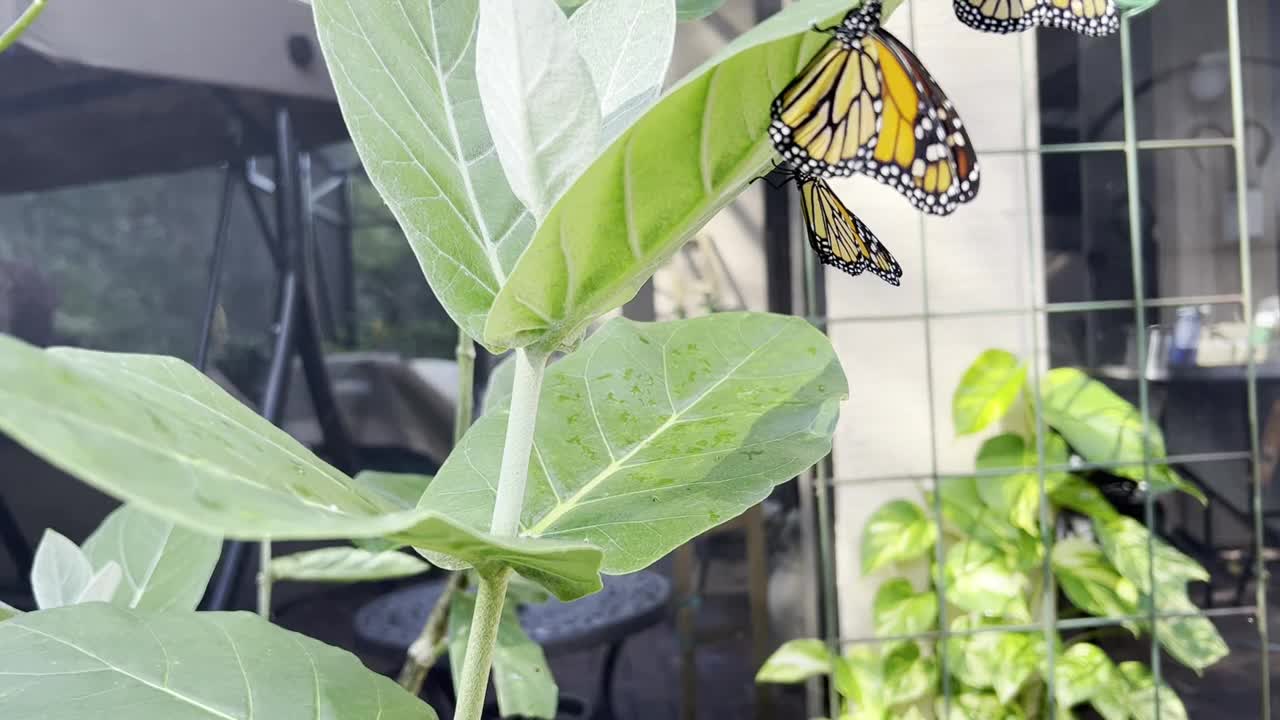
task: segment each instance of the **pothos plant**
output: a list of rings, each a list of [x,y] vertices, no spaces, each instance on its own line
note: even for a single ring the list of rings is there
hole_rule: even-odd
[[[707,11],[707,0],[586,0],[567,13],[550,0],[313,0],[319,38],[351,135],[369,176],[400,224],[434,293],[464,333],[493,352],[513,351],[511,392],[473,424],[434,478],[340,473],[180,359],[35,347],[0,335],[0,430],[55,466],[159,521],[209,536],[257,540],[352,539],[365,548],[409,547],[441,567],[472,570],[475,590],[456,607],[473,608],[464,641],[454,647],[459,720],[480,718],[495,654],[501,662],[508,589],[517,574],[567,602],[599,590],[603,575],[636,572],[698,534],[739,514],[827,453],[846,381],[828,339],[802,320],[757,313],[729,313],[663,324],[611,320],[588,335],[599,317],[627,301],[664,260],[770,165],[769,102],[828,38],[810,30],[847,12],[852,0],[800,0],[747,33],[663,93],[677,18]],[[99,600],[12,614],[0,624],[0,703],[5,718],[55,720],[90,717],[175,718],[436,718],[434,710],[346,653],[242,613],[195,613],[189,602],[158,609],[95,591],[75,598]],[[550,715],[546,708],[509,706],[522,700],[498,689],[503,714]],[[194,572],[176,582],[204,584]],[[156,566],[174,561],[161,550]]]
[[[1145,525],[1119,512],[1100,489],[1102,478],[1122,478],[1148,492],[1180,491],[1204,497],[1164,463],[1165,447],[1159,428],[1145,424],[1139,410],[1102,384],[1074,368],[1053,369],[1040,378],[1038,394],[1028,381],[1027,366],[1007,351],[988,350],[966,371],[952,399],[956,434],[974,434],[1003,419],[1008,431],[986,439],[978,452],[973,476],[940,479],[921,504],[905,500],[889,501],[870,516],[862,534],[861,565],[864,575],[893,569],[903,573],[882,583],[874,596],[872,621],[878,644],[858,644],[844,654],[833,653],[819,640],[787,642],[759,671],[758,682],[797,682],[828,673],[844,704],[840,718],[940,717],[977,720],[1071,716],[1072,707],[1089,705],[1106,720],[1156,718],[1156,693],[1162,718],[1186,718],[1185,708],[1172,689],[1155,683],[1148,668],[1140,662],[1115,663],[1090,637],[1110,627],[1137,636],[1151,632],[1168,655],[1199,672],[1229,652],[1215,627],[1188,598],[1187,583],[1209,579],[1204,567],[1151,534]],[[1098,618],[1092,631],[1069,636],[1040,629],[1054,618]],[[1072,516],[1088,523],[1066,523]],[[1053,697],[1047,697],[1051,672]]]

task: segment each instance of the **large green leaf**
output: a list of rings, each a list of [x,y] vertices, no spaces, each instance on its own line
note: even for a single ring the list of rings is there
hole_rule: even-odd
[[[996,652],[998,657],[993,684],[997,696],[1002,703],[1009,703],[1015,698],[1027,680],[1040,671],[1045,659],[1045,639],[1042,633],[1001,633]]]
[[[757,672],[755,679],[757,683],[772,683],[791,684],[803,682],[809,679],[829,674],[832,669],[831,655],[827,647],[820,639],[800,639],[786,642],[771,655]]]
[[[981,481],[973,477],[941,478],[939,501],[944,522],[948,530],[958,533],[1017,557],[1019,567],[1028,568],[1040,562],[1043,551],[1039,536],[1032,536],[1016,527],[998,512],[983,502],[978,488]]]
[[[1063,590],[1074,605],[1092,615],[1102,617],[1121,617],[1133,615],[1139,610],[1139,589],[1130,581],[1117,572],[1098,546],[1080,537],[1071,537],[1056,542],[1052,552],[1052,566],[1055,576]]]
[[[383,720],[435,720],[433,710],[386,678],[367,670],[355,656],[244,613],[143,612],[102,603],[26,614],[0,624],[0,691],[6,720],[83,720],[87,718],[128,718],[132,720],[311,720],[315,718],[379,718]]]
[[[774,155],[767,131],[772,100],[829,37],[809,31],[811,27],[849,9],[850,0],[801,0],[741,36],[670,91],[631,126],[578,178],[542,223],[495,302],[485,332],[485,343],[491,347],[536,346],[547,351],[574,343],[591,321],[630,299],[656,269],[753,178],[761,173]]]
[[[394,550],[376,552],[350,547],[331,547],[274,557],[271,563],[271,573],[274,579],[294,581],[342,583],[390,579],[408,577],[423,573],[430,569],[429,565],[416,557]]]
[[[1045,421],[1063,436],[1072,447],[1090,463],[1126,463],[1109,470],[1114,474],[1140,482],[1148,482],[1155,492],[1178,488],[1206,502],[1202,492],[1182,479],[1170,468],[1154,463],[1145,471],[1143,462],[1159,461],[1167,456],[1162,432],[1154,422],[1145,423],[1138,409],[1103,384],[1075,368],[1058,368],[1047,373],[1042,384],[1042,405]]]
[[[1098,520],[1105,520],[1115,517],[1118,513],[1097,487],[1086,479],[1076,475],[1067,475],[1050,490],[1050,498],[1056,504],[1083,514]]]
[[[596,153],[601,131],[601,107],[589,68],[579,52],[568,20],[552,0],[486,0],[481,6],[476,43],[476,75],[485,119],[513,194],[540,219]]]
[[[591,73],[604,122],[603,138],[610,141],[648,108],[658,97],[671,58],[675,36],[677,9],[673,0],[591,0],[573,15],[570,21],[577,47]]]
[[[472,337],[480,339],[492,302],[533,232],[534,220],[510,191],[485,121],[476,80],[475,40],[479,0],[313,0],[320,41],[347,125],[366,172],[402,227],[435,294],[454,321]]]
[[[743,512],[827,453],[839,404],[848,388],[828,338],[798,318],[748,313],[725,313],[691,320],[650,324],[613,319],[576,351],[548,368],[543,386],[520,533],[523,538],[563,538],[592,543],[605,551],[604,571],[621,574],[641,569],[692,537]],[[489,526],[508,413],[490,411],[473,426],[425,493],[422,503],[473,529]]]
[[[1188,714],[1178,695],[1167,685],[1162,683],[1157,687],[1148,668],[1140,662],[1128,661],[1119,664],[1118,670],[1128,684],[1130,690],[1128,696],[1128,710],[1134,720],[1187,720]],[[1156,696],[1159,692],[1158,712]]]
[[[976,468],[985,474],[977,478],[978,492],[984,503],[1003,518],[1035,537],[1040,534],[1039,517],[1041,487],[1039,449],[1035,443],[1029,443],[1020,435],[1009,433],[989,438],[981,447],[976,460]],[[1067,463],[1069,455],[1065,442],[1055,433],[1047,433],[1044,448],[1044,466],[1061,466]],[[1045,470],[1045,489],[1051,492],[1065,479],[1066,474],[1059,470]]]
[[[42,609],[50,609],[83,603],[110,601],[115,594],[122,581],[122,568],[114,562],[108,562],[96,570],[90,560],[80,548],[68,539],[55,531],[46,529],[35,553],[31,574],[32,591],[38,607]]]
[[[1027,367],[1012,354],[1002,350],[992,349],[983,352],[973,364],[967,369],[954,393],[952,404],[953,423],[957,434],[964,435],[978,432],[1005,415],[1016,400],[1026,381]]]
[[[1131,580],[1143,593],[1151,593],[1152,566],[1150,562],[1151,556],[1155,559],[1154,576],[1156,585],[1161,586],[1180,581],[1184,583],[1190,580],[1208,581],[1209,573],[1197,562],[1158,538],[1153,537],[1146,527],[1132,518],[1118,515],[1110,519],[1094,522],[1103,550],[1120,575]]]
[[[946,584],[945,601],[967,611],[997,618],[1003,617],[1018,622],[1030,622],[1030,614],[1026,596],[1029,586],[1027,577],[1018,569],[1014,558],[977,540],[965,540],[955,544],[948,550],[943,567]]]
[[[1002,661],[1001,646],[1002,632],[983,628],[986,622],[975,616],[962,615],[951,622],[951,632],[956,634],[948,636],[943,645],[946,661],[946,670],[967,686],[979,689],[992,688],[998,679]]]
[[[0,336],[0,429],[61,469],[146,511],[205,532],[243,538],[315,539],[387,537],[423,549],[451,555],[487,569],[505,561],[529,578],[540,581],[564,600],[599,589],[600,550],[571,541],[499,539],[449,518],[448,505],[405,508],[404,494],[374,475],[357,482],[334,469],[188,365],[172,358],[65,350],[42,351],[5,336]]]
[[[123,569],[123,580],[113,600],[117,604],[147,610],[194,610],[200,602],[221,553],[221,538],[192,530],[128,505],[123,505],[108,516],[84,544],[84,551],[96,568],[114,562]]]
[[[1162,615],[1179,615],[1175,617],[1157,619],[1155,635],[1163,648],[1173,657],[1183,664],[1199,672],[1219,661],[1229,653],[1229,649],[1213,622],[1206,617],[1197,614],[1201,611],[1191,600],[1186,589],[1185,582],[1175,580],[1157,588],[1157,614]]]
[[[914,702],[934,690],[938,676],[937,661],[932,655],[922,655],[919,645],[914,640],[897,644],[885,653],[882,663],[882,672],[886,697],[886,704],[900,704]]]
[[[891,563],[908,561],[925,555],[931,550],[937,537],[937,527],[915,503],[903,500],[895,500],[883,505],[872,514],[863,527],[861,551],[863,573],[871,573]]]
[[[558,699],[558,688],[541,647],[530,639],[521,626],[514,605],[508,602],[504,607],[493,652],[492,665],[495,692],[502,717],[536,718],[549,720],[555,717]],[[447,637],[455,688],[460,686],[459,678],[464,662],[470,629],[475,607],[475,596],[468,592],[459,592],[453,596],[449,611]]]
[[[910,582],[902,578],[896,578],[883,583],[877,592],[873,604],[874,629],[877,635],[884,637],[915,635],[929,631],[936,626],[938,618],[938,603],[937,594],[932,591],[916,593]]]
[[[1118,671],[1104,650],[1090,643],[1078,643],[1070,646],[1056,657],[1054,669],[1056,701],[1065,709],[1088,701],[1119,679]]]

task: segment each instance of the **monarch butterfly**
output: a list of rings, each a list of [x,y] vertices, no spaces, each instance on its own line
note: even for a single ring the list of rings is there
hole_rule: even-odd
[[[1094,37],[1109,35],[1119,29],[1120,19],[1114,0],[953,0],[957,17],[966,24],[979,30],[998,33],[1008,33],[1022,31],[1035,26],[1055,27]]]
[[[867,0],[860,8],[850,11],[838,26],[829,30],[833,37],[787,87],[773,100],[770,134],[773,144],[788,163],[809,173],[827,176],[847,176],[860,171],[901,191],[914,206],[926,212],[945,216],[978,194],[979,172],[976,155],[952,103],[916,56],[894,36],[879,26],[880,0]]]
[[[903,272],[899,263],[864,223],[851,212],[822,177],[803,169],[788,166],[783,168],[788,181],[795,181],[800,192],[802,212],[810,245],[822,263],[856,276],[867,270],[894,286],[898,286]]]

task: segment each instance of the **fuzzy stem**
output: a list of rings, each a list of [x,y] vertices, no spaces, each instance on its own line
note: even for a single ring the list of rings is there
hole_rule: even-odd
[[[467,643],[464,663],[460,678],[454,720],[480,720],[483,709],[489,678],[493,652],[501,619],[506,591],[511,573],[510,568],[504,568],[495,574],[480,579],[475,608]]]
[[[505,442],[490,532],[498,536],[513,536],[517,534],[525,494],[530,453],[532,448],[540,390],[547,356],[531,354],[523,348],[515,351],[515,369]]]
[[[265,539],[259,542],[259,572],[257,578],[257,611],[262,618],[270,620],[273,579],[271,568],[272,556],[272,544],[270,540]]]
[[[545,354],[532,354],[523,348],[515,350],[515,369],[503,453],[490,532],[499,537],[514,537],[518,532],[526,486],[530,454],[532,449],[540,391],[547,358]],[[511,570],[506,567],[481,578],[462,671],[458,688],[458,700],[453,720],[480,720],[490,673],[491,661]]]
[[[34,0],[31,4],[8,29],[4,30],[0,37],[0,52],[3,52],[15,43],[19,38],[44,10],[46,5],[46,0]]]

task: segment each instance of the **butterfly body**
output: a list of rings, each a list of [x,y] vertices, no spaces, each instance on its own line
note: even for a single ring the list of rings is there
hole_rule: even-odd
[[[851,12],[831,32],[832,38],[773,102],[770,133],[774,146],[789,164],[806,172],[826,176],[847,176],[862,172],[899,190],[915,207],[932,214],[946,215],[977,194],[979,171],[974,151],[956,109],[916,56],[893,35],[879,26],[880,0],[870,0]]]
[[[1120,17],[1113,0],[954,0],[955,13],[960,20],[971,27],[987,32],[1000,33],[1020,32],[1038,26],[1064,29],[1088,36],[1099,37],[1114,33],[1119,27]]]

